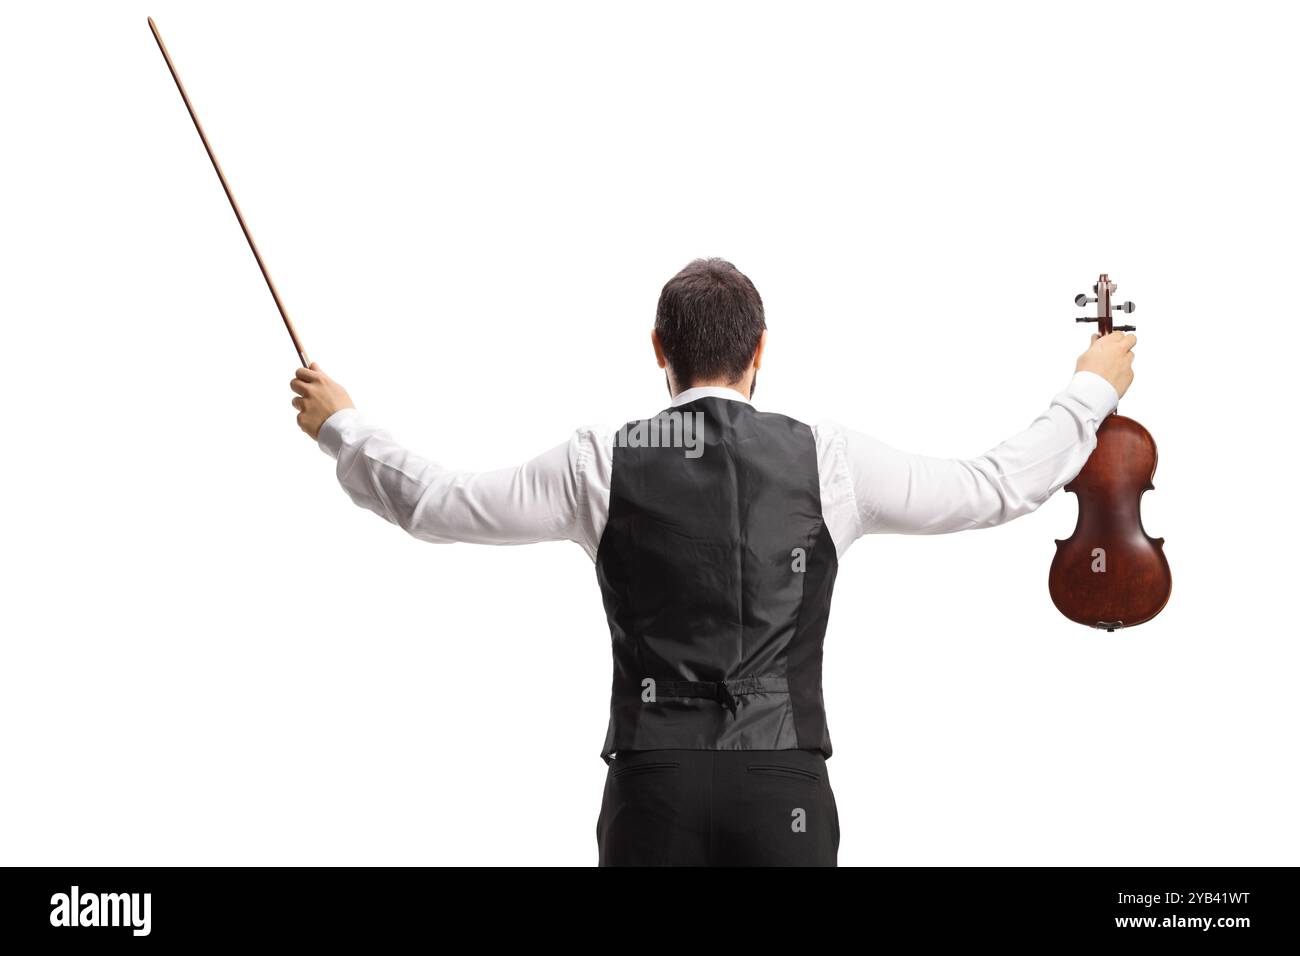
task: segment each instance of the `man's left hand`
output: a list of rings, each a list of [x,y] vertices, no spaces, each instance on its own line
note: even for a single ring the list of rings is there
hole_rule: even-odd
[[[355,407],[345,389],[327,375],[313,362],[309,368],[299,368],[290,384],[290,389],[299,396],[293,399],[292,404],[298,411],[297,422],[300,428],[313,439],[317,439],[323,423],[336,412],[342,409]]]

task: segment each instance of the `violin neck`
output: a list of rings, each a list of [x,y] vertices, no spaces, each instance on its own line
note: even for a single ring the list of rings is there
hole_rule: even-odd
[[[1111,282],[1106,274],[1102,274],[1099,278],[1096,288],[1097,306],[1097,321],[1099,334],[1104,337],[1111,334],[1113,330],[1113,323],[1111,311],[1111,295],[1115,288],[1115,284]]]

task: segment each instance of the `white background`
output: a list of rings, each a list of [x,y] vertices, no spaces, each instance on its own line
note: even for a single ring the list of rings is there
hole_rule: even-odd
[[[1294,864],[1298,863],[1293,379],[1297,348],[1296,26],[1280,5],[1250,4],[285,4],[156,2],[6,5],[0,25],[0,314],[3,318],[3,642],[0,646],[0,861],[7,864],[594,863],[610,673],[609,640],[591,561],[572,543],[504,549],[424,545],[347,502],[324,455],[296,429],[287,384],[296,364],[279,319],[144,22],[155,16],[310,353],[349,388],[358,405],[423,454],[465,469],[509,466],[564,440],[575,426],[650,415],[666,402],[648,339],[659,287],[693,256],[725,255],[758,284],[772,329],[757,404],[810,421],[829,416],[910,451],[972,457],[1026,426],[1068,379],[1089,334],[1070,300],[1106,270],[1138,305],[1138,378],[1121,409],[1150,428],[1161,448],[1156,488],[1143,503],[1147,530],[1165,538],[1176,585],[1166,611],[1146,626],[1109,635],[1070,624],[1053,609],[1045,586],[1054,543],[1072,531],[1076,501],[1065,493],[1008,527],[951,536],[864,538],[843,561],[826,646],[826,687],[844,864]]]

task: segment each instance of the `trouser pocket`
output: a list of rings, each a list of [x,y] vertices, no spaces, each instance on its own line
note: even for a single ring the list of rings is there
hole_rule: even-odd
[[[620,779],[632,775],[650,773],[663,773],[677,770],[681,764],[674,762],[656,762],[652,763],[635,764],[623,767],[612,767],[608,775],[613,779]]]
[[[791,766],[760,764],[749,764],[746,771],[751,774],[780,777],[802,781],[815,785],[821,782],[822,778],[820,774],[800,768]]]

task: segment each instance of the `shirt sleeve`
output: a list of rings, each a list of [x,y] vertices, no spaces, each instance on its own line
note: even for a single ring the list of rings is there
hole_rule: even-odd
[[[594,554],[586,512],[583,476],[592,450],[592,432],[580,428],[569,440],[516,467],[480,472],[452,470],[416,455],[351,408],[334,413],[323,425],[317,440],[321,449],[336,460],[337,479],[354,503],[377,514],[421,540],[436,543],[464,542],[501,545],[513,545],[552,540],[575,540]]]
[[[908,454],[860,433],[841,428],[843,453],[849,474],[858,524],[857,533],[939,534],[998,525],[1032,512],[1080,471],[1096,445],[1095,431],[1117,405],[1118,396],[1113,386],[1096,373],[1080,371],[1028,428],[972,460]]]

